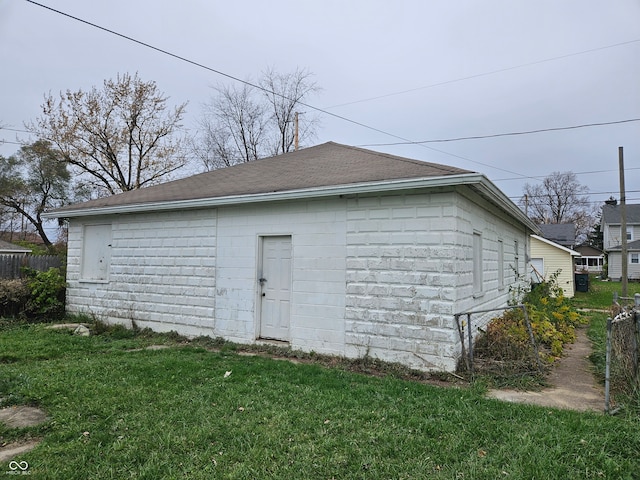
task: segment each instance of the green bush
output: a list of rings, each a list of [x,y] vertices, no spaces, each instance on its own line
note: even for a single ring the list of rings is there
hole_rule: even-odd
[[[32,320],[54,320],[64,316],[65,306],[66,283],[64,277],[59,268],[51,268],[45,272],[41,272],[31,269],[24,269],[25,278],[12,280],[0,280],[0,317],[17,318]]]
[[[58,318],[64,316],[65,306],[66,282],[59,268],[50,268],[44,272],[36,272],[32,271],[28,273],[27,285],[30,292],[30,296],[25,306],[25,314],[31,318],[39,318],[46,317],[50,319]]]
[[[575,341],[575,327],[580,324],[585,324],[586,320],[575,311],[559,286],[557,281],[558,273],[554,273],[549,279],[530,290],[522,293],[522,298],[517,302],[525,305],[533,334],[542,360],[551,363],[557,358],[562,356],[564,345]],[[499,317],[492,319],[484,333],[476,340],[476,353],[483,358],[503,362],[509,362],[510,368],[527,372],[535,362],[535,357],[531,358],[532,348],[522,309],[507,310]]]
[[[29,299],[30,293],[29,289],[25,281],[20,279],[2,279],[0,282],[0,317],[18,317],[23,311],[26,304]]]

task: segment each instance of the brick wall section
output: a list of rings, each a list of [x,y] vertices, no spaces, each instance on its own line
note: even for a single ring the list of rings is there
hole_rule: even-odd
[[[112,228],[112,244],[108,284],[80,281],[80,260],[82,252],[82,223],[73,219],[70,223],[68,277],[68,307],[70,311],[91,313],[106,321],[128,324],[133,320],[141,327],[150,327],[158,331],[178,330],[186,335],[213,335],[216,248],[215,226],[216,210],[191,211],[110,217],[101,223],[111,222]]]

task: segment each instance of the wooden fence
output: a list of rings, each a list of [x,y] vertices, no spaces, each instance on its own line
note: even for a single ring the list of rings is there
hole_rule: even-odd
[[[28,255],[24,256],[10,255],[0,255],[0,279],[14,279],[22,277],[22,268],[25,267],[40,271],[46,271],[52,267],[60,267],[62,264],[61,257],[54,255]]]

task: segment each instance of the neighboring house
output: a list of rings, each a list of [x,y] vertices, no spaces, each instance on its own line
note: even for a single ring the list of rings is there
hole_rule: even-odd
[[[635,280],[640,280],[640,240],[636,240],[628,242],[627,247],[627,255],[628,259],[627,274],[628,279]],[[617,280],[621,280],[622,276],[622,268],[621,264],[622,248],[621,246],[612,247],[608,252],[608,277]]]
[[[0,241],[0,255],[25,256],[30,253],[31,253],[31,249],[23,247],[1,240]]]
[[[574,248],[576,241],[576,229],[574,223],[566,223],[562,224],[537,224],[542,233],[541,236],[549,240],[570,249]]]
[[[537,235],[531,235],[531,279],[532,283],[539,283],[544,280],[548,280],[550,276],[558,272],[557,282],[559,287],[563,289],[564,296],[570,298],[574,296],[575,292],[574,269],[574,258],[581,255],[577,252]]]
[[[530,234],[538,230],[515,204],[483,175],[466,170],[330,143],[218,170],[163,184],[63,208],[46,214],[50,218],[60,217],[69,219],[67,310],[90,313],[105,321],[166,331],[174,330],[187,336],[206,335],[242,343],[277,342],[295,349],[355,358],[367,355],[425,370],[454,370],[462,349],[453,315],[471,310],[504,307],[509,302],[509,288],[526,272]]]
[[[575,265],[576,271],[581,272],[581,271],[589,273],[601,273],[603,269],[605,256],[603,251],[594,247],[586,245],[575,247],[576,252],[580,253],[581,257],[575,258]]]
[[[621,279],[622,275],[621,250],[622,237],[621,220],[621,206],[605,204],[602,209],[602,217],[601,221],[602,225],[604,250],[607,254],[608,276],[612,279]],[[640,274],[638,262],[638,254],[640,250],[638,247],[638,240],[640,240],[640,204],[625,205],[626,217],[626,234],[628,252],[626,261],[628,262],[627,272],[630,279],[636,279],[640,278]]]

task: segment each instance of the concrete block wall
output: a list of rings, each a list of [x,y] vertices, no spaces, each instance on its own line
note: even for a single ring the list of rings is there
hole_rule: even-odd
[[[379,196],[365,196],[349,199],[347,207],[347,292],[345,321],[347,356],[360,356],[369,355],[389,361],[396,361],[416,368],[440,370],[452,369],[451,348],[457,341],[448,319],[453,313],[457,293],[461,248],[457,244],[455,210],[455,193],[450,192]]]
[[[517,239],[522,250],[520,257],[525,258],[526,234],[482,199],[470,193],[451,190],[437,193],[358,197],[349,200],[347,211],[347,295],[345,320],[346,352],[348,356],[370,355],[389,361],[396,361],[419,369],[434,370],[454,370],[462,349],[453,314],[471,310],[506,306],[509,295],[508,286],[516,280],[508,262],[515,258],[514,245]],[[473,232],[480,232],[483,239],[483,288],[481,294],[473,291]],[[504,252],[504,285],[498,285],[498,240],[502,241]]]
[[[150,327],[157,331],[177,330],[186,335],[212,335],[215,300],[216,240],[216,210],[197,210],[193,211],[114,216],[103,219],[99,223],[111,223],[111,249],[108,284],[80,280],[81,257],[92,252],[82,252],[83,220],[70,221],[67,308],[72,312],[95,314],[98,319],[130,325],[132,320],[141,327]]]
[[[292,263],[290,335],[292,348],[353,357],[368,355],[426,370],[454,370],[460,353],[460,342],[453,314],[480,308],[507,305],[508,287],[515,279],[508,265],[516,257],[513,247],[518,240],[522,273],[527,243],[525,232],[479,197],[453,189],[418,193],[359,196],[220,207],[216,209],[111,216],[99,220],[112,225],[111,253],[108,283],[80,281],[83,224],[94,219],[72,219],[69,225],[68,302],[69,311],[93,313],[107,321],[131,324],[131,320],[159,331],[175,330],[187,335],[207,335],[245,343],[256,342],[260,334],[260,310],[258,274],[261,237],[273,235],[290,235],[292,240]],[[483,233],[484,284],[482,296],[473,291],[473,231]],[[505,286],[498,286],[498,239],[504,244]]]
[[[338,198],[294,202],[283,202],[219,208],[218,217],[218,258],[216,288],[215,330],[218,334],[239,342],[255,342],[260,333],[260,309],[258,276],[260,240],[263,236],[290,235],[292,239],[292,269],[290,335],[292,348],[321,353],[342,355],[344,350],[345,266],[346,247],[345,240],[345,201]]]

